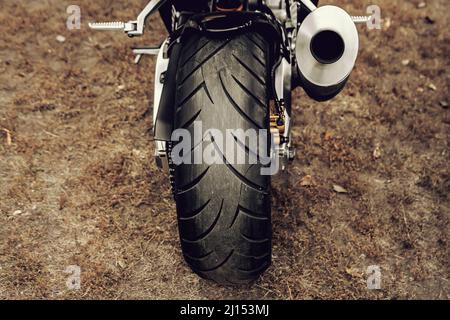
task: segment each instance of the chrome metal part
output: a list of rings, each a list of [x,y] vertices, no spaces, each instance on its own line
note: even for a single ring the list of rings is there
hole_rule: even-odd
[[[169,44],[169,40],[167,38],[163,43],[158,51],[158,55],[156,63],[155,78],[154,96],[153,115],[153,127],[155,127],[157,118],[163,89],[164,85],[164,75],[168,68],[169,62],[170,60],[167,53]],[[159,167],[166,169],[165,170],[169,168],[169,163],[167,146],[167,142],[155,140],[155,150],[156,161]]]

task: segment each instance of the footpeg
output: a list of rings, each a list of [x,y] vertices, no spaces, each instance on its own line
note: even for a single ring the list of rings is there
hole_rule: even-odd
[[[146,6],[143,10],[138,16],[136,21],[122,22],[109,22],[93,23],[89,23],[89,28],[96,30],[122,30],[130,36],[130,37],[143,35],[144,31],[144,27],[147,17],[156,12],[167,0],[151,0]]]
[[[366,23],[370,21],[372,17],[370,16],[351,16],[352,19],[355,24],[359,24]]]
[[[89,27],[94,30],[100,30],[104,31],[115,30],[123,30],[124,32],[128,32],[133,31],[136,29],[134,23],[116,22],[101,22],[97,23],[89,23]]]

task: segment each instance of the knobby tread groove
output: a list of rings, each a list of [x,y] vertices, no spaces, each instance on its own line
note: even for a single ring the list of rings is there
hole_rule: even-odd
[[[233,254],[234,253],[234,249],[230,251],[230,252],[222,262],[215,266],[209,269],[203,269],[200,271],[205,272],[210,272],[218,269],[227,263]]]
[[[198,54],[205,46],[209,44],[210,41],[206,41],[198,47],[194,52],[181,63],[181,67],[183,67],[185,66],[187,62],[189,62],[191,58]],[[192,48],[189,48],[185,51],[190,52],[188,51]],[[196,45],[195,44],[195,42],[194,42],[192,46]]]
[[[246,35],[247,40],[248,39],[259,48],[259,49],[263,54],[265,51],[265,50],[261,45],[261,44],[256,41],[252,36],[248,35]]]
[[[194,120],[197,120],[202,110],[201,109],[199,110],[188,120],[182,125],[181,124],[180,128],[186,129],[196,121]]]
[[[178,195],[186,192],[191,190],[197,186],[206,175],[210,167],[207,167],[204,171],[189,183],[183,186],[179,189],[177,189],[177,193]]]
[[[178,110],[191,99],[198,93],[199,93],[202,88],[204,89],[206,86],[205,87],[205,82],[202,82],[193,90],[178,104],[177,108]]]
[[[222,87],[227,98],[236,111],[249,122],[255,127],[259,130],[263,128],[258,124],[248,115],[242,110],[230,94],[224,83],[221,72],[220,74],[219,72],[219,76]]]
[[[255,96],[253,92],[252,92],[247,88],[245,86],[242,82],[233,75],[231,75],[234,80],[245,93],[254,99],[259,106],[263,108],[266,108],[266,104],[263,103],[260,99]]]
[[[223,160],[224,163],[236,177],[238,179],[242,182],[241,183],[246,185],[249,187],[258,191],[263,191],[264,189],[265,188],[253,182],[249,179],[247,178],[236,169],[233,166],[226,158],[225,156],[219,148],[216,142],[214,141],[212,142],[216,150],[219,154]]]
[[[261,60],[261,58],[254,54],[252,55],[259,64],[265,68],[266,68],[266,64],[265,62]]]
[[[192,260],[198,260],[196,261],[202,260],[210,256],[214,251],[211,251],[206,254],[201,256],[195,257],[188,255],[190,254],[184,253],[183,254],[184,256]]]
[[[212,52],[208,55],[199,63],[189,72],[187,76],[185,76],[179,85],[179,87],[185,83],[187,79],[188,79],[199,69],[209,60],[221,50],[229,43],[229,39],[228,41],[226,41],[218,47]]]
[[[269,238],[257,239],[251,238],[246,235],[242,233],[241,232],[241,236],[247,241],[253,243],[259,243],[257,244],[264,243],[270,241],[270,239]]]
[[[254,70],[253,70],[245,63],[238,57],[234,54],[233,55],[233,56],[239,63],[240,64],[257,80],[262,86],[265,86],[264,80],[260,78],[261,77],[257,75]]]
[[[206,203],[201,206],[187,215],[182,217],[180,216],[178,219],[182,221],[186,221],[195,219],[197,217],[201,214],[202,214],[203,210],[208,206],[211,201],[211,199],[208,199]]]
[[[222,212],[224,201],[223,199],[222,199],[220,207],[215,219],[210,227],[205,231],[195,238],[191,240],[192,239],[184,239],[183,237],[182,241],[190,243],[195,243],[201,241],[209,235],[214,229],[219,219]]]
[[[256,152],[251,150],[250,149],[245,143],[240,140],[232,133],[231,135],[232,135],[237,145],[238,145],[245,151],[247,155],[256,157],[256,158],[258,161],[260,157],[257,150]]]

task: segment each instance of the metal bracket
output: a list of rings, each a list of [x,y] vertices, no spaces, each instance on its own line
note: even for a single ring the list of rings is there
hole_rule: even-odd
[[[142,55],[150,55],[157,56],[159,53],[161,49],[161,47],[137,47],[132,49],[133,54],[136,56],[135,59],[135,64],[138,64],[140,61],[142,57]]]
[[[300,0],[311,12],[317,9],[317,7],[312,1],[308,0]]]
[[[143,34],[144,30],[145,22],[148,16],[149,16],[159,9],[166,0],[151,0],[146,6],[143,11],[139,14],[136,21],[129,22],[135,24],[136,28],[135,30],[131,31],[128,32],[128,35],[133,36],[139,36]]]
[[[163,43],[158,51],[158,57],[156,62],[155,75],[154,99],[153,112],[153,125],[154,131],[157,124],[159,111],[161,103],[162,94],[165,83],[165,75],[168,69],[170,59],[168,55],[168,49],[170,40],[168,39]],[[155,153],[157,165],[165,170],[169,170],[168,142],[165,141],[155,140]]]
[[[361,24],[369,22],[371,18],[371,16],[351,16],[352,19],[355,24]],[[300,0],[308,9],[309,10],[312,12],[317,9],[317,7],[312,1],[308,0]]]
[[[157,166],[157,167],[162,169],[165,171],[169,171],[169,157],[167,147],[167,142],[163,141],[156,141],[155,158]]]
[[[143,35],[144,31],[145,22],[148,17],[159,9],[167,0],[151,0],[146,6],[140,14],[138,15],[137,20],[133,21],[126,22],[107,22],[93,23],[89,23],[89,28],[96,30],[122,30],[130,36],[139,36]]]

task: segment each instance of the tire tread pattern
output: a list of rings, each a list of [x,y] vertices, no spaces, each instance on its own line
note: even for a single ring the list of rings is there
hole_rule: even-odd
[[[271,241],[272,237],[270,205],[270,177],[260,175],[261,164],[230,164],[212,136],[210,141],[200,141],[203,148],[212,143],[218,155],[223,158],[225,164],[182,164],[174,168],[174,194],[177,205],[178,223],[183,255],[192,270],[201,276],[225,285],[247,284],[256,280],[271,264]],[[193,120],[202,122],[203,132],[211,127],[224,132],[228,129],[268,129],[269,120],[267,83],[269,75],[267,68],[268,44],[264,38],[256,34],[248,33],[224,39],[210,38],[194,35],[184,43],[186,50],[182,51],[177,78],[176,106],[175,127],[193,130]],[[248,156],[249,146],[244,142],[235,138],[236,150],[245,149]],[[192,150],[198,146],[192,141]]]

